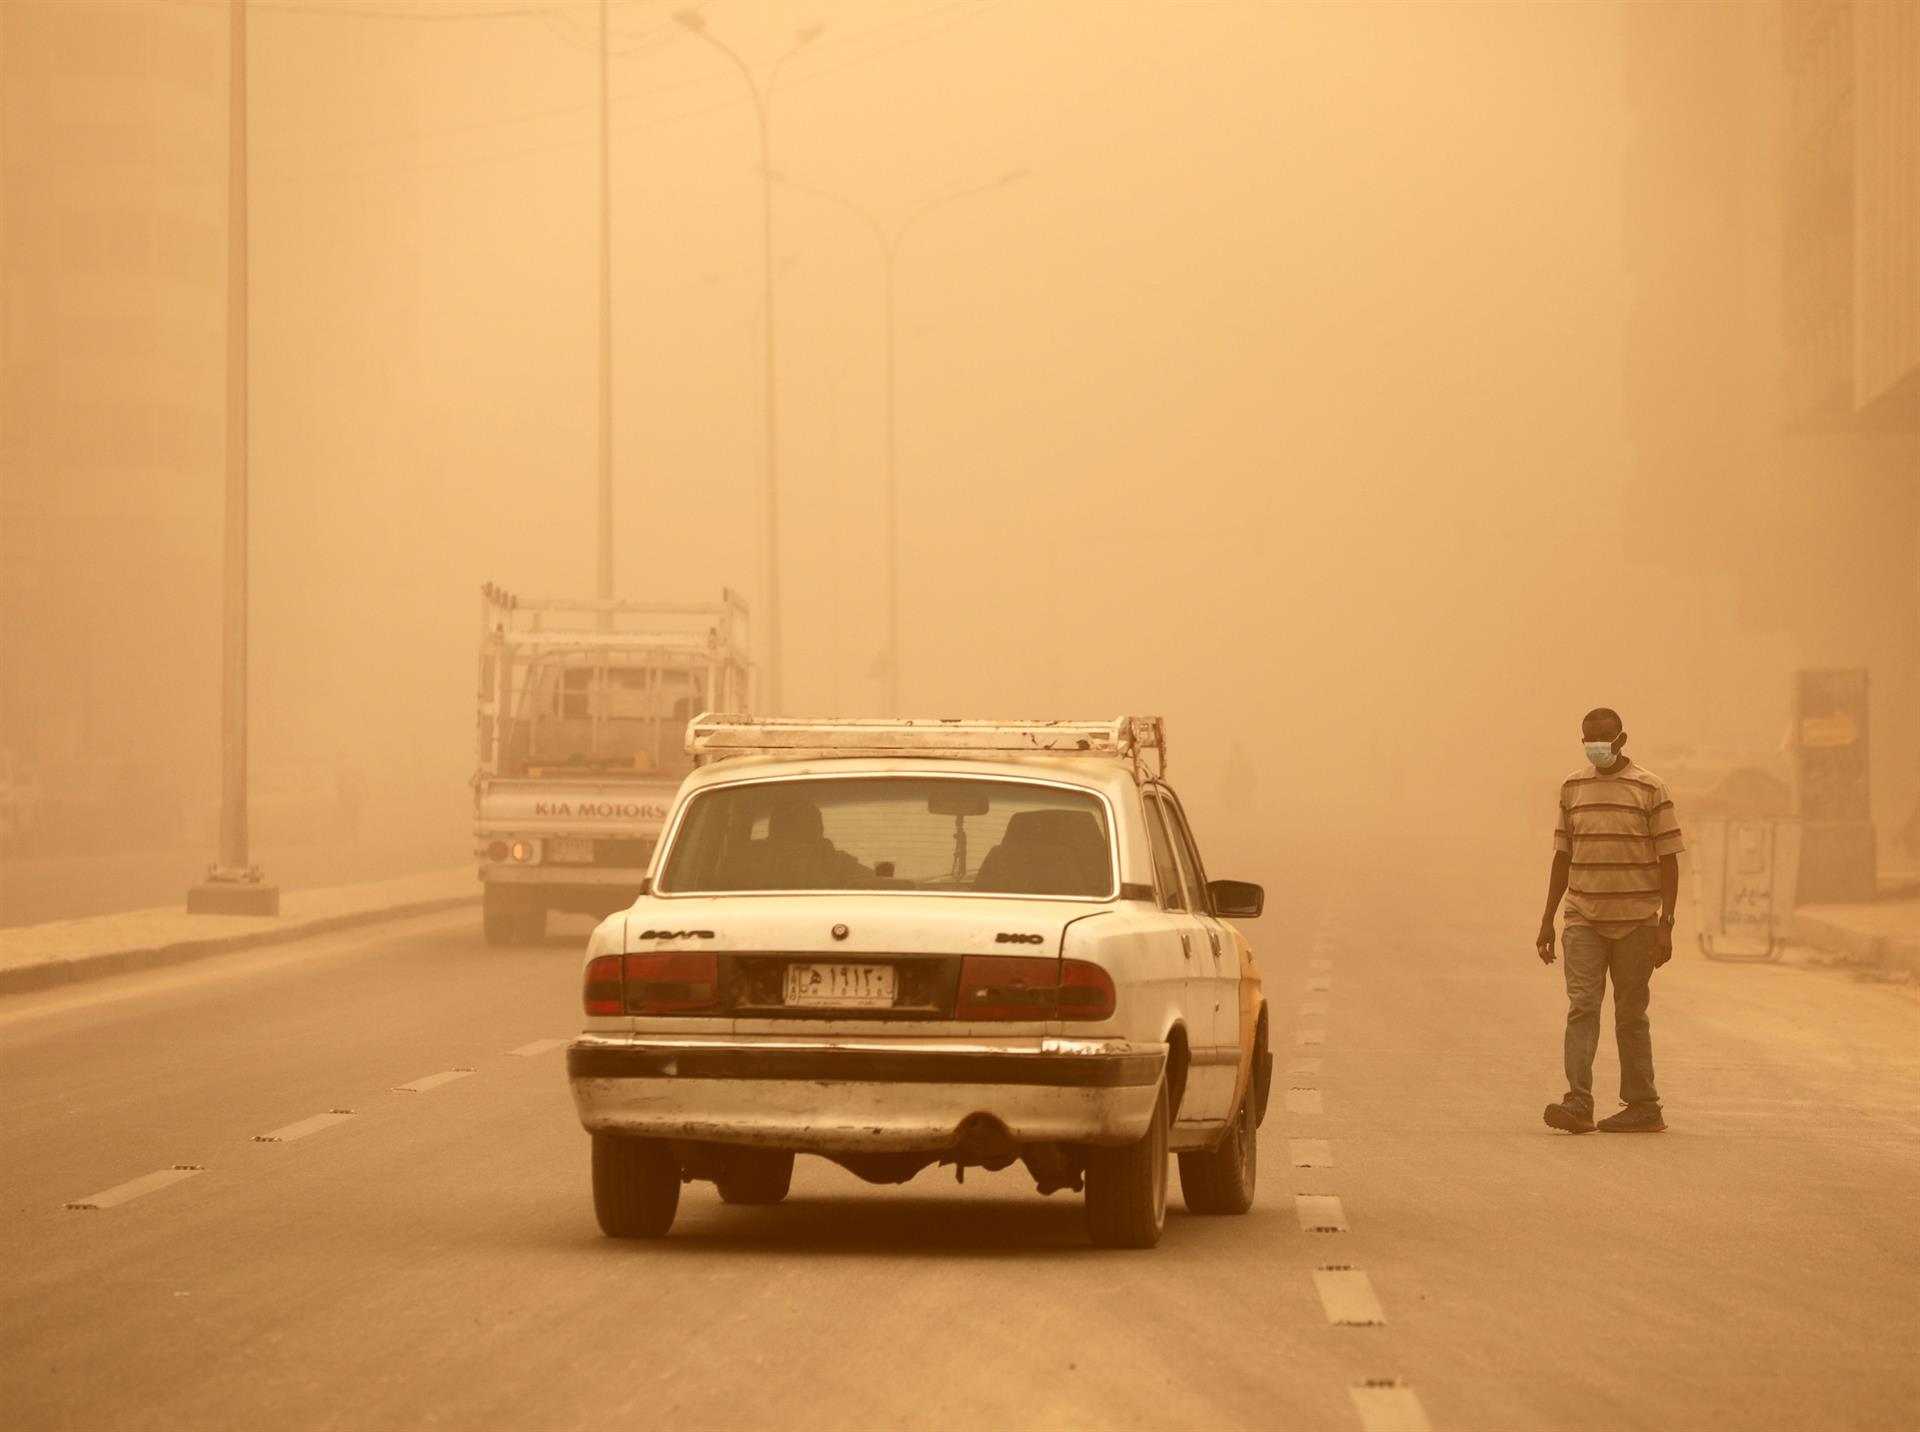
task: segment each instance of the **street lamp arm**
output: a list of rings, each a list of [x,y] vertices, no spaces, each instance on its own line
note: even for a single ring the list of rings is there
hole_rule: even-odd
[[[832,192],[790,179],[782,175],[775,175],[775,182],[786,188],[838,206],[856,217],[872,234],[884,253],[891,253],[891,242],[885,229],[871,214],[852,201]]]
[[[896,252],[909,231],[922,220],[937,211],[964,200],[1001,189],[1025,177],[1027,170],[1016,170],[990,182],[971,186],[931,200],[907,215],[897,226],[888,247],[890,253]]]
[[[764,122],[766,111],[766,97],[746,60],[730,46],[713,35],[701,25],[692,24],[677,14],[675,18],[694,36],[708,44],[728,59],[740,73],[747,86],[756,109]]]

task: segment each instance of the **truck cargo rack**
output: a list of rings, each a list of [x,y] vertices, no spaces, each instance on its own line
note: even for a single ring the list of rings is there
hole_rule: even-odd
[[[1131,762],[1137,777],[1144,777],[1144,753],[1154,752],[1157,776],[1166,774],[1166,741],[1162,717],[1132,716],[1108,720],[992,721],[950,719],[849,720],[767,717],[736,713],[703,713],[688,723],[685,749],[698,762],[755,754],[846,756],[911,756],[959,758],[1017,754],[1103,757]]]

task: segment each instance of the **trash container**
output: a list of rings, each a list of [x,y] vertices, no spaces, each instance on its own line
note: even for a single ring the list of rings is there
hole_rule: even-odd
[[[1712,959],[1730,961],[1777,960],[1784,951],[1793,914],[1801,841],[1799,821],[1781,818],[1698,818],[1695,822],[1691,867],[1692,882],[1699,919],[1699,941],[1703,953]]]

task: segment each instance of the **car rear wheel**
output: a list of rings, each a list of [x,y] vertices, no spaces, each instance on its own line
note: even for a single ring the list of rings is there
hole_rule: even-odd
[[[592,1135],[592,1185],[596,1217],[605,1235],[615,1238],[653,1238],[666,1234],[676,1214],[681,1182],[680,1169],[666,1141],[604,1134]]]
[[[1164,1082],[1157,1096],[1153,1117],[1146,1135],[1135,1144],[1119,1148],[1097,1147],[1089,1150],[1085,1174],[1085,1203],[1089,1232],[1096,1247],[1151,1248],[1160,1240],[1165,1220],[1168,1172],[1168,1101]]]
[[[733,1152],[728,1173],[715,1181],[724,1202],[746,1205],[770,1205],[780,1203],[789,1192],[794,1161],[793,1152],[742,1148]]]
[[[1245,1092],[1232,1124],[1216,1149],[1180,1154],[1178,1162],[1184,1202],[1189,1211],[1198,1214],[1245,1214],[1254,1202],[1257,1168],[1258,1092],[1250,1086]]]

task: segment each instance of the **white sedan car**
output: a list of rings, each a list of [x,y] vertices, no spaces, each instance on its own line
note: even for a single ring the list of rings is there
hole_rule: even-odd
[[[933,1164],[1000,1170],[1021,1162],[1043,1193],[1083,1189],[1091,1239],[1102,1246],[1152,1247],[1164,1227],[1169,1152],[1178,1154],[1185,1206],[1197,1213],[1245,1213],[1255,1196],[1256,1138],[1271,1079],[1266,1002],[1248,943],[1226,917],[1260,914],[1260,886],[1208,878],[1178,799],[1164,780],[1164,734],[1157,718],[1048,723],[820,722],[705,715],[689,725],[688,748],[702,762],[681,788],[640,898],[594,931],[584,965],[585,1031],[567,1053],[572,1095],[592,1140],[595,1213],[610,1237],[659,1237],[672,1225],[683,1181],[712,1180],[730,1203],[776,1203],[787,1193],[795,1153],[819,1154],[872,1183],[902,1183]]]

